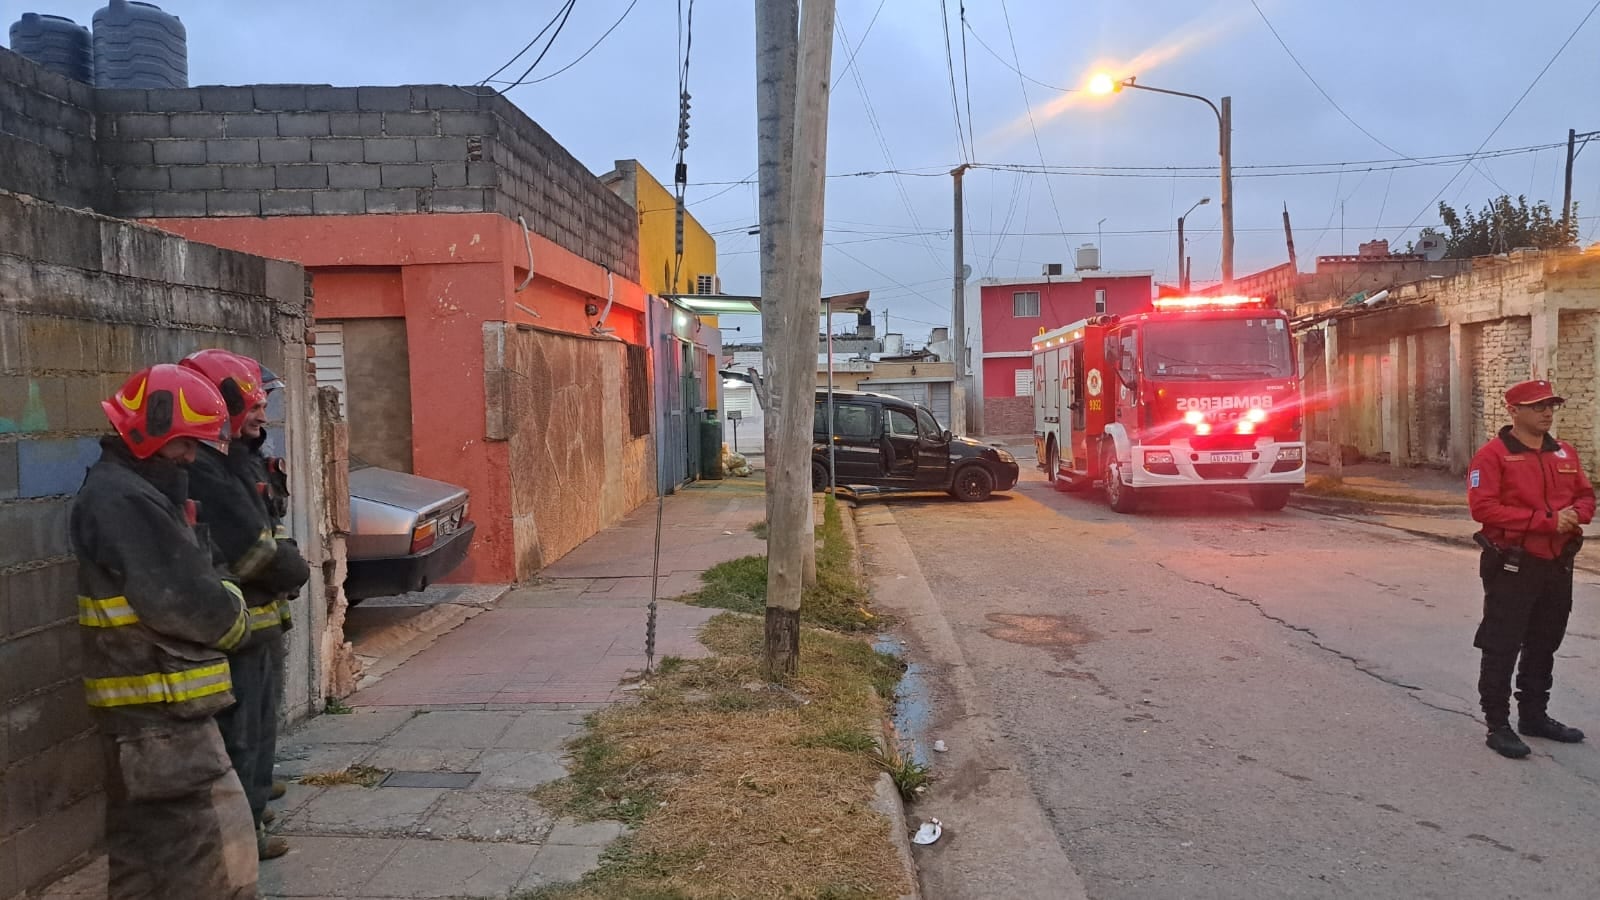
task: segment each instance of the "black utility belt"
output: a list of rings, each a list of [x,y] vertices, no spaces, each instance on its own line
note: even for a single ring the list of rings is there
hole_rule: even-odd
[[[1525,565],[1537,567],[1542,565],[1564,568],[1570,568],[1584,541],[1583,534],[1574,535],[1565,545],[1561,554],[1555,559],[1547,559],[1526,553],[1524,547],[1499,547],[1487,538],[1482,532],[1474,533],[1473,539],[1482,549],[1484,556],[1482,571],[1500,570],[1509,573],[1519,573]]]

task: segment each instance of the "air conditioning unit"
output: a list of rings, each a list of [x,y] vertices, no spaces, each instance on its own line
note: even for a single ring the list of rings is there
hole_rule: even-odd
[[[712,274],[699,274],[696,280],[695,293],[701,295],[718,295],[722,293],[719,276]]]

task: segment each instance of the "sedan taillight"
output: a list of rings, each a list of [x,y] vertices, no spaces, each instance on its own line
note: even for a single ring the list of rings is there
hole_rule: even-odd
[[[419,553],[433,545],[436,538],[437,524],[436,520],[431,519],[425,522],[420,523],[413,529],[410,553],[415,554]]]

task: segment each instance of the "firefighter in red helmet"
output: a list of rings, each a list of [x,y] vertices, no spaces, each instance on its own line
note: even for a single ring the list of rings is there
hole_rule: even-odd
[[[85,693],[100,728],[106,753],[108,895],[111,900],[202,900],[257,897],[257,861],[247,801],[212,716],[234,703],[227,654],[247,638],[249,622],[242,592],[215,571],[206,537],[195,528],[195,506],[189,499],[186,466],[203,446],[222,446],[227,422],[226,407],[216,388],[196,373],[175,365],[158,365],[135,374],[102,406],[117,434],[103,438],[101,459],[90,468],[71,510],[70,538],[78,563],[80,632],[83,640]]]
[[[276,744],[283,633],[290,628],[289,601],[309,579],[309,567],[293,541],[279,535],[279,524],[269,507],[270,488],[255,451],[266,421],[266,392],[261,383],[259,364],[220,348],[194,352],[180,364],[203,375],[222,394],[230,417],[230,441],[225,450],[202,447],[191,467],[190,496],[198,502],[200,522],[207,526],[220,563],[238,580],[249,610],[249,636],[230,654],[237,705],[217,716],[225,742],[247,794],[256,827],[260,859],[273,859],[288,852],[287,841],[265,833],[266,806],[271,788]]]

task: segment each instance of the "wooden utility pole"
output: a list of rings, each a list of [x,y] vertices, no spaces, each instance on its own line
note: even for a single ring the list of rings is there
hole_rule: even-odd
[[[779,679],[798,672],[801,600],[807,577],[807,549],[814,565],[814,534],[811,527],[811,448],[816,384],[816,339],[821,292],[821,265],[829,83],[834,22],[834,0],[807,0],[798,45],[796,27],[799,16],[795,0],[757,0],[758,131],[761,191],[764,356],[772,409],[767,414],[768,571],[763,668],[767,678]]]

